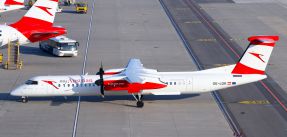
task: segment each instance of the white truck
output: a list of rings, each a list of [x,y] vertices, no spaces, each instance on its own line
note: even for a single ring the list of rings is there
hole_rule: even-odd
[[[51,53],[56,56],[76,56],[78,55],[78,51],[77,49],[79,45],[79,43],[75,40],[68,38],[65,36],[58,36],[54,38],[50,38],[49,40],[41,41],[39,44],[40,49],[48,52]]]

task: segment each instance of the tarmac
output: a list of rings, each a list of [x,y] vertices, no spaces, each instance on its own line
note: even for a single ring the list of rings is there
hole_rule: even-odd
[[[145,96],[145,107],[142,109],[134,108],[135,102],[131,96],[108,96],[104,99],[97,97],[82,97],[79,107],[77,107],[78,97],[68,97],[67,100],[61,97],[39,98],[31,98],[29,102],[25,104],[17,102],[18,98],[9,96],[9,91],[21,84],[31,77],[39,75],[51,75],[80,74],[84,73],[93,74],[97,72],[102,61],[105,69],[112,68],[121,68],[125,66],[130,58],[140,58],[145,67],[157,69],[160,71],[192,71],[197,69],[161,6],[158,0],[108,0],[95,0],[95,5],[93,17],[91,21],[92,1],[89,1],[89,10],[88,14],[79,14],[75,13],[73,7],[63,7],[63,13],[58,13],[54,24],[66,27],[68,31],[67,37],[78,40],[80,44],[78,57],[64,58],[52,56],[48,53],[42,52],[38,47],[38,43],[29,44],[21,47],[21,57],[24,61],[23,70],[0,70],[0,130],[1,136],[10,137],[39,137],[51,136],[64,137],[75,135],[88,137],[92,136],[111,137],[109,136],[127,137],[139,136],[152,137],[159,136],[172,137],[178,136],[185,137],[197,136],[206,137],[227,137],[234,136],[221,111],[209,93],[197,95],[173,96]],[[5,22],[8,24],[17,21],[27,10],[19,10],[2,14],[1,19],[1,23]],[[89,26],[92,21],[90,40],[88,41]],[[77,123],[75,128],[75,117],[77,110],[79,110]],[[89,45],[87,56],[87,60],[84,59],[87,45]],[[86,67],[83,72],[83,64],[86,60]]]
[[[242,14],[242,16],[250,15],[250,19],[254,19],[253,15],[257,15],[260,10],[257,10],[256,7],[261,8],[263,14],[271,11],[257,3],[248,5],[248,9],[238,7],[233,9],[232,6],[241,6],[231,1],[224,0],[208,1],[201,1],[199,7],[193,0],[180,0],[176,1],[170,0],[162,0],[169,11],[175,23],[174,24],[179,27],[179,32],[183,35],[187,42],[186,46],[187,48],[197,61],[201,68],[209,68],[215,64],[231,64],[235,63],[248,45],[248,41],[246,40],[250,35],[244,37],[245,45],[242,49],[241,44],[228,34],[230,33],[225,29],[234,23],[239,26],[232,26],[228,29],[239,30],[232,33],[241,32],[248,33],[248,31],[260,31],[260,30],[269,32],[265,34],[261,32],[253,35],[271,35],[268,29],[268,27],[262,26],[255,23],[256,27],[244,28],[246,24],[251,24],[255,22],[249,22],[249,18],[237,18],[236,14]],[[264,137],[282,137],[287,135],[286,130],[287,125],[286,122],[286,91],[276,83],[270,70],[266,72],[271,74],[268,79],[263,81],[225,90],[216,91],[224,103],[231,118],[231,123],[234,123],[236,130],[240,136],[257,137],[257,136]],[[277,11],[284,7],[274,8],[270,14],[264,14],[272,16],[272,14],[277,15]],[[229,5],[229,10],[219,7],[223,5]],[[281,55],[281,59],[277,59],[282,63],[284,55]],[[275,49],[272,57],[277,55],[276,50]],[[215,19],[214,21],[212,17],[217,17],[222,20]],[[279,4],[269,4],[272,6]],[[283,10],[280,14],[284,14]],[[220,23],[225,21],[228,23]],[[281,79],[285,79],[281,75]],[[277,45],[280,45],[281,40]],[[242,22],[235,22],[238,20]]]
[[[283,5],[287,2],[281,1],[265,0],[265,2],[259,2],[255,0],[245,0],[244,3],[239,0],[235,0],[236,3],[214,4],[215,3],[204,4],[200,4],[207,12],[232,38],[235,41],[239,44],[242,49],[245,49],[248,45],[247,37],[255,35],[276,35],[280,36],[280,40],[275,44],[278,45],[274,49],[274,53],[271,57],[269,66],[267,68],[267,72],[284,90],[287,94],[287,84],[286,80],[287,74],[284,72],[287,68],[287,64],[283,61],[287,60],[287,56],[285,56],[287,49],[284,43],[287,43],[287,37],[286,39],[287,31],[285,28],[287,27],[286,7]]]

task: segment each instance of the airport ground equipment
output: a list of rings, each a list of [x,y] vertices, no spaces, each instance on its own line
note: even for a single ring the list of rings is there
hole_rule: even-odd
[[[75,4],[75,0],[63,0],[64,5],[66,6],[70,6],[71,4]]]
[[[86,14],[88,10],[88,6],[87,3],[83,2],[77,2],[79,3],[75,3],[76,11],[78,13],[85,13]]]
[[[3,53],[0,53],[0,64],[4,63],[3,62]]]
[[[9,42],[7,46],[7,60],[5,61],[4,68],[7,69],[21,69],[22,67],[23,61],[20,60],[20,53],[19,42],[17,41],[11,41],[13,42]]]
[[[154,69],[145,68],[139,59],[131,59],[126,67],[117,69],[104,70],[102,64],[96,75],[73,75],[51,76],[39,76],[31,78],[22,85],[13,90],[10,94],[14,96],[18,96],[22,97],[22,102],[26,102],[28,97],[60,96],[91,96],[100,95],[103,97],[107,94],[111,95],[122,94],[132,95],[137,102],[137,107],[143,107],[142,95],[150,94],[155,95],[171,95],[192,94],[196,94],[233,87],[258,81],[265,79],[268,76],[264,73],[276,41],[280,40],[278,36],[253,36],[248,38],[250,42],[249,46],[236,64],[198,71],[182,72],[159,72]]]
[[[79,43],[75,40],[68,38],[65,36],[58,36],[54,38],[50,38],[49,40],[41,41],[39,44],[39,48],[44,51],[48,52],[56,56],[77,56],[78,54],[78,50]]]

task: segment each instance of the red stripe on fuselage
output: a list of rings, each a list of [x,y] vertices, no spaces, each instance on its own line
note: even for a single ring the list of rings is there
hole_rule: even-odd
[[[142,91],[140,90],[154,89],[158,89],[166,87],[168,85],[162,84],[149,82],[141,83],[129,83],[128,81],[124,80],[106,80],[108,81],[104,81],[104,86],[105,90],[110,91],[115,91],[126,90],[130,93],[136,93]]]
[[[258,69],[251,68],[247,66],[242,64],[239,62],[239,64],[238,62],[232,72],[232,74],[265,74],[265,72],[261,70],[256,70]]]

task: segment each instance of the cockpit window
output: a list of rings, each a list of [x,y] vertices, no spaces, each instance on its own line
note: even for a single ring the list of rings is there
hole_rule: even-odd
[[[38,81],[30,80],[29,80],[25,82],[25,84],[30,85],[37,85],[38,83]]]

